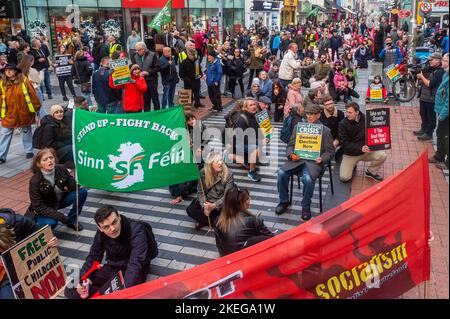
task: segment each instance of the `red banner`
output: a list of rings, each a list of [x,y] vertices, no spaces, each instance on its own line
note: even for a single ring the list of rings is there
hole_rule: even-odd
[[[168,0],[150,0],[152,1],[146,0],[122,0],[122,4],[123,8],[158,8],[163,9],[166,4]],[[184,0],[172,0],[172,7],[173,9],[184,8]]]
[[[407,168],[337,207],[291,230],[251,247],[194,268],[109,295],[100,298],[252,298],[319,298],[323,299],[368,298],[396,298],[425,280],[429,280],[430,268],[430,250],[428,245],[430,213],[430,189],[427,152]]]

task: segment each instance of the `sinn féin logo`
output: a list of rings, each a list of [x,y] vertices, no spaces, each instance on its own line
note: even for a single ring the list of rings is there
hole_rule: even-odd
[[[139,182],[144,182],[144,171],[140,161],[145,157],[144,150],[139,143],[135,143],[127,142],[128,143],[121,144],[118,150],[120,156],[108,155],[110,161],[109,165],[116,173],[113,177],[114,182],[110,185],[118,189],[125,189],[130,187]]]

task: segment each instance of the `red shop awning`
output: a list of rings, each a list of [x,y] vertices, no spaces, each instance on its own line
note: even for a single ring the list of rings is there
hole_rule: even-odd
[[[168,0],[122,0],[122,6],[125,8],[163,8],[166,4]],[[172,0],[172,5],[173,9],[182,8],[184,8],[184,0]]]

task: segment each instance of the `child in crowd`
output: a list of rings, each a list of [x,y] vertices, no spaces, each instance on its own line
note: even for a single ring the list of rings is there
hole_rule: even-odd
[[[374,79],[369,85],[366,95],[366,103],[368,103],[372,100],[370,99],[371,95],[371,92],[374,90],[379,90],[381,89],[382,94],[382,98],[385,104],[387,104],[389,100],[388,96],[387,95],[387,91],[385,86],[382,82],[381,76],[380,75],[376,75],[374,78]]]
[[[264,65],[264,71],[269,72],[273,64],[276,60],[276,56],[275,55],[271,55],[266,61]]]
[[[336,72],[334,78],[334,83],[336,91],[336,98],[338,102],[340,100],[340,96],[343,95],[344,97],[344,103],[347,103],[348,99],[348,82],[342,66],[340,66],[342,65],[336,66]]]
[[[274,61],[268,73],[269,79],[273,81],[271,82],[277,81],[279,77],[279,73],[280,63],[279,61]]]

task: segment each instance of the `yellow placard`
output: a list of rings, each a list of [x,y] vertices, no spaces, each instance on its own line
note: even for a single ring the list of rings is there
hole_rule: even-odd
[[[390,69],[386,74],[391,81],[393,79],[400,76],[400,72],[399,72],[398,68],[394,67]]]
[[[299,134],[297,134],[296,139],[295,149],[297,150],[310,151],[320,152],[321,146],[321,135]]]
[[[370,92],[370,100],[382,100],[382,89],[371,89]]]

